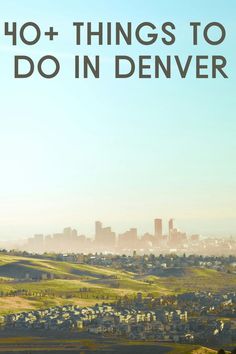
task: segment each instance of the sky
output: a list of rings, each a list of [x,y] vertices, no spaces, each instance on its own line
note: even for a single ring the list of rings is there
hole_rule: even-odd
[[[69,0],[51,1],[10,0],[0,2],[1,23],[0,28],[0,100],[1,104],[0,125],[0,241],[28,237],[35,233],[54,233],[69,225],[88,235],[94,234],[94,220],[100,220],[120,233],[131,227],[138,227],[140,232],[153,231],[153,218],[160,217],[166,221],[171,217],[175,218],[177,227],[190,233],[223,236],[236,235],[236,165],[235,161],[236,133],[235,97],[236,85],[235,43],[236,25],[235,21],[236,5],[235,0],[224,2],[217,0],[147,1]],[[133,57],[136,63],[139,55],[178,55],[183,59],[190,55],[226,55],[228,62],[227,71],[229,79],[196,80],[193,75],[182,81],[176,73],[171,80],[161,79],[139,80],[136,75],[126,80],[114,79],[114,55],[128,55]],[[172,46],[164,46],[159,39],[155,45],[144,47],[136,42],[131,46],[97,46],[95,41],[92,47],[76,46],[74,22],[84,22],[93,21],[95,28],[98,22],[119,22],[126,24],[129,20],[134,25],[148,21],[157,25],[159,33],[162,22],[173,21],[176,26],[176,43]],[[28,55],[38,62],[43,55],[55,55],[61,62],[61,72],[54,80],[45,80],[36,73],[30,79],[13,79],[14,55]],[[32,47],[19,43],[13,48],[10,36],[4,36],[4,22],[16,21],[19,29],[25,22],[33,21],[38,24],[44,33],[52,25],[60,34],[52,43],[43,36],[38,44]],[[191,45],[192,35],[188,25],[191,21],[201,22],[203,26],[210,22],[221,22],[226,27],[227,35],[225,42],[217,47],[208,46],[201,38],[198,48]],[[74,55],[101,55],[101,78],[84,80],[74,78]],[[33,33],[25,33],[30,37]]]

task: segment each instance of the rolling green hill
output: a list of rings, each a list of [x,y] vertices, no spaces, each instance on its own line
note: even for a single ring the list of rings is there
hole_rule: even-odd
[[[75,264],[30,258],[0,255],[0,314],[24,311],[37,308],[41,308],[72,303],[84,306],[106,301],[113,301],[124,295],[133,296],[140,291],[144,294],[152,293],[154,296],[179,293],[191,291],[207,290],[211,291],[228,290],[233,290],[236,286],[236,275],[218,272],[213,270],[194,268],[182,269],[178,276],[171,275],[159,277],[154,275],[148,276],[137,276],[137,274],[109,268],[97,267],[81,264]]]

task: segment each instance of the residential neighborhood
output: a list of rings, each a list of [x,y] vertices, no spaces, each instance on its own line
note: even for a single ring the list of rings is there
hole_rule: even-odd
[[[200,343],[218,344],[229,343],[236,340],[236,293],[214,294],[202,292],[203,293],[186,293],[181,295],[156,298],[151,295],[143,298],[142,293],[138,293],[134,299],[126,297],[113,304],[104,304],[87,307],[80,307],[73,305],[54,307],[43,310],[38,310],[8,315],[1,317],[1,331],[7,331],[14,328],[14,334],[18,331],[53,331],[86,332],[96,336],[115,337],[124,337],[134,340],[150,340],[180,343]]]

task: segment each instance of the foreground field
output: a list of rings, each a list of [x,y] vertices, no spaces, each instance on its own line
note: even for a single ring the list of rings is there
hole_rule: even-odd
[[[46,339],[37,337],[31,337],[27,338],[8,338],[0,339],[0,352],[5,353],[29,353],[39,354],[47,352],[52,353],[78,353],[119,353],[128,354],[135,353],[140,354],[151,353],[166,354],[216,354],[216,351],[198,346],[170,344],[151,342],[134,342],[118,340],[102,339],[97,339],[95,340],[90,338],[73,340]]]
[[[228,291],[236,289],[236,274],[223,273],[212,270],[196,268],[182,268],[178,276],[171,275],[159,277],[154,275],[139,275],[114,269],[101,267],[97,267],[81,264],[75,264],[30,258],[6,256],[1,255],[0,262],[0,315],[37,309],[66,304],[74,304],[82,306],[93,305],[97,303],[114,301],[125,295],[132,297],[136,296],[137,292],[141,292],[145,295],[151,293],[155,296],[181,293],[195,291],[219,291],[223,290]]]

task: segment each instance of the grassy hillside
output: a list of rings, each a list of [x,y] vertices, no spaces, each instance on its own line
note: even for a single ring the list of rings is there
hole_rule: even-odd
[[[0,256],[0,314],[47,307],[72,303],[83,306],[105,301],[113,301],[124,295],[133,296],[140,291],[145,294],[162,295],[186,292],[186,291],[205,290],[213,291],[226,290],[233,290],[236,286],[236,276],[231,274],[221,273],[216,271],[196,268],[186,269],[178,273],[180,276],[166,276],[158,277],[154,275],[150,276],[138,276],[132,273],[120,271],[108,268],[52,261],[29,258],[6,256]],[[49,274],[54,279],[48,280],[28,280],[32,278],[42,279],[43,274]],[[29,279],[25,279],[28,275]]]
[[[82,350],[87,353],[107,353],[111,352],[116,353],[130,353],[136,352],[137,354],[145,353],[174,354],[216,354],[216,351],[203,347],[191,345],[169,344],[150,342],[134,342],[117,339],[114,340],[102,338],[102,340],[98,338],[94,339],[89,338],[85,339],[52,339],[48,339],[36,337],[20,338],[0,338],[0,351],[5,353],[16,349],[19,351],[24,350],[24,352],[28,351],[32,352],[36,351],[42,353],[46,351],[50,353],[58,353],[58,350],[62,351],[64,350],[70,352],[77,353]]]

